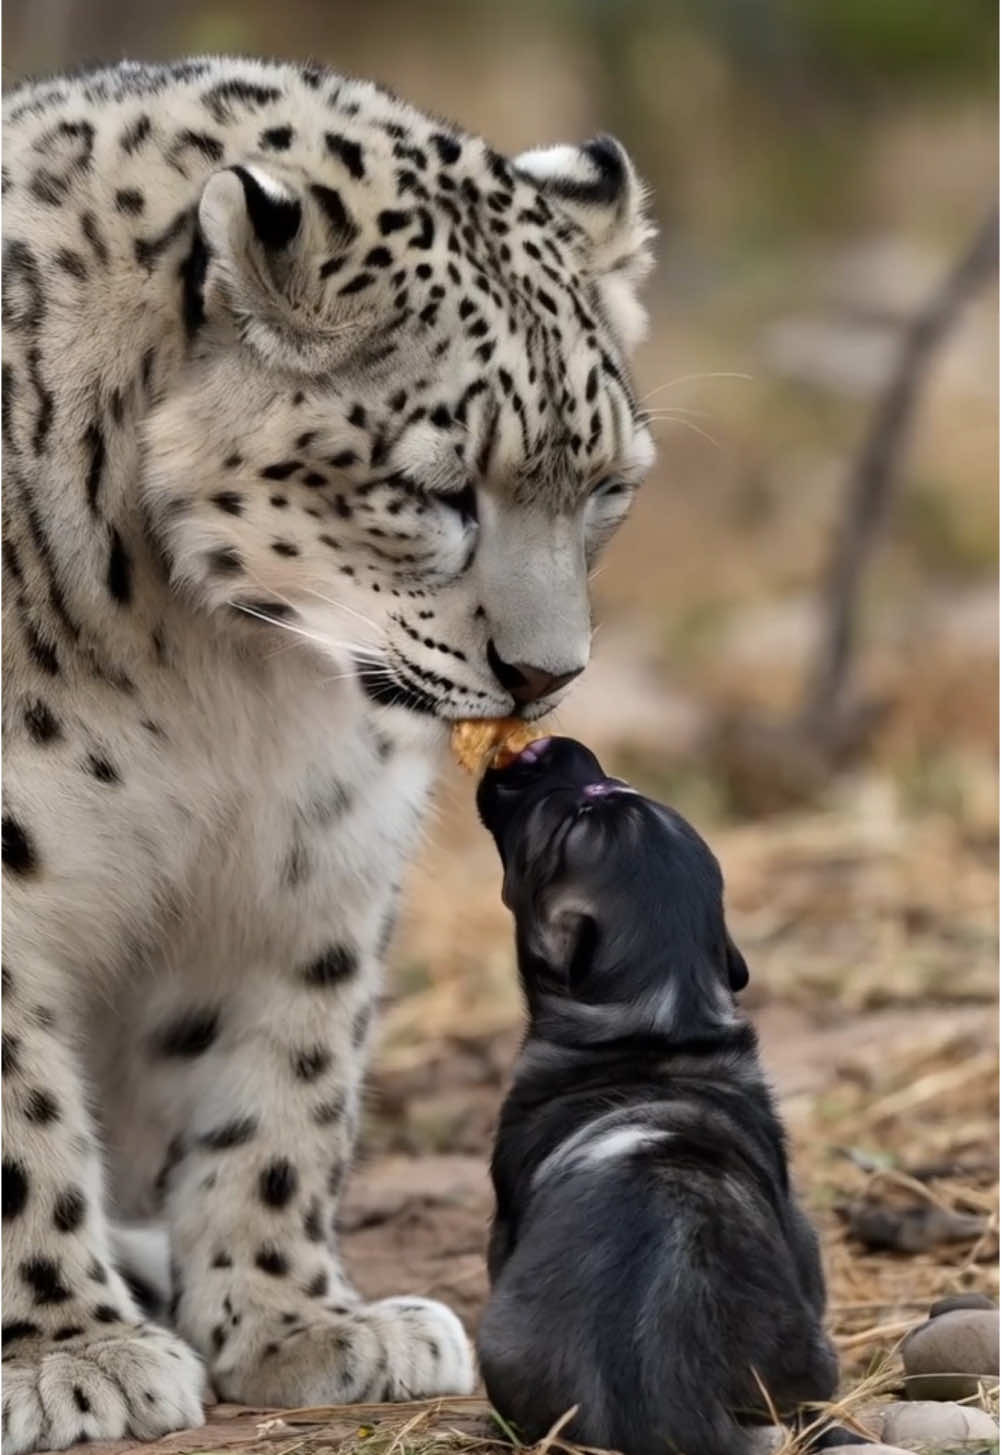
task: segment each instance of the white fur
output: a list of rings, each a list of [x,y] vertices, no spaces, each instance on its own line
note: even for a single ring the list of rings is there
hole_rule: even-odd
[[[631,1126],[616,1129],[606,1133],[588,1143],[583,1160],[585,1166],[594,1166],[627,1155],[639,1147],[662,1141],[669,1137],[671,1133],[652,1131],[649,1127]]]

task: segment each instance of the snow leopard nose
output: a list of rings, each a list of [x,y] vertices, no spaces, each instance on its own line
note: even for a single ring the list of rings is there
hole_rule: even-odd
[[[571,681],[583,671],[583,664],[561,673],[555,673],[525,662],[509,663],[501,659],[492,640],[488,643],[487,652],[488,662],[500,684],[510,692],[516,703],[523,705],[533,702],[552,694]]]

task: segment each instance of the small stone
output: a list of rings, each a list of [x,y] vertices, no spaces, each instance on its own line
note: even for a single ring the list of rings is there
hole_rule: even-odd
[[[761,1426],[746,1430],[749,1437],[749,1446],[748,1455],[773,1455],[784,1447],[790,1436],[790,1432],[785,1426],[773,1425]]]
[[[944,1313],[951,1312],[961,1309],[994,1310],[996,1306],[990,1298],[983,1294],[975,1292],[969,1292],[946,1296],[934,1303],[929,1310],[928,1318],[934,1318]]]
[[[999,1332],[997,1311],[965,1308],[942,1312],[911,1332],[903,1342],[901,1349],[906,1376],[906,1391],[909,1399],[956,1400],[975,1396],[984,1381],[997,1382],[999,1366]]]
[[[883,1435],[884,1440],[902,1442],[939,1442],[949,1440],[998,1439],[998,1427],[993,1418],[983,1410],[950,1402],[910,1401],[889,1406],[884,1412]]]
[[[856,1444],[825,1447],[823,1455],[859,1455],[860,1450],[864,1450],[865,1455],[913,1455],[913,1452],[901,1449],[901,1447],[878,1443],[871,1443],[861,1446]]]

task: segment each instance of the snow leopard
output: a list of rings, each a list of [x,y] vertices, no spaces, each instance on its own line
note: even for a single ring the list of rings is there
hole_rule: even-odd
[[[654,449],[630,376],[653,233],[645,190],[622,144],[607,136],[506,157],[476,136],[325,66],[213,57],[153,65],[129,62],[21,85],[5,97],[3,305],[3,728],[6,753],[3,816],[3,1429],[7,1455],[89,1439],[148,1438],[202,1422],[205,1397],[282,1407],[468,1393],[476,1377],[467,1335],[447,1307],[423,1296],[365,1299],[338,1261],[336,1213],[355,1142],[382,972],[407,863],[417,850],[435,772],[456,719],[545,714],[586,665],[591,638],[588,574],[649,469]],[[155,1322],[137,1302],[118,1255],[130,1228],[162,1226],[169,1241],[169,1305]]]

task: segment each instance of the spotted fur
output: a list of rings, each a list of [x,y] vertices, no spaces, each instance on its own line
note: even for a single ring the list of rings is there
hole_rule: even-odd
[[[360,1084],[394,907],[449,720],[543,709],[588,658],[587,568],[624,513],[653,452],[630,385],[627,357],[643,326],[635,289],[649,262],[642,192],[622,148],[607,138],[510,159],[375,87],[313,67],[203,58],[166,67],[129,64],[20,87],[6,99],[4,293],[4,1159],[4,1440],[10,1455],[88,1438],[149,1437],[199,1420],[204,1368],[222,1397],[291,1405],[462,1392],[473,1380],[467,1340],[453,1314],[427,1299],[359,1300],[338,1263],[334,1218],[358,1125]],[[145,1322],[115,1259],[125,1244],[110,1216],[164,1221],[170,1239],[170,1330]]]

